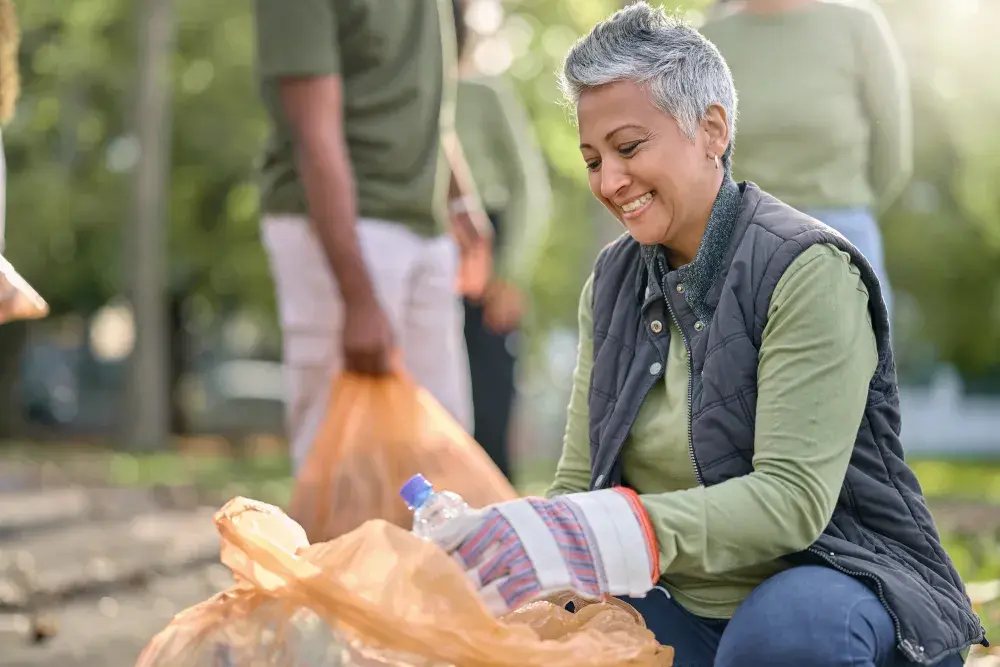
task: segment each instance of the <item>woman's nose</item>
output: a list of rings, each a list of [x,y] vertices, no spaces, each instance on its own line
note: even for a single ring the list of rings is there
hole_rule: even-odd
[[[616,198],[616,195],[626,188],[630,181],[628,174],[622,169],[616,167],[605,162],[601,171],[601,194],[605,199],[612,200]]]

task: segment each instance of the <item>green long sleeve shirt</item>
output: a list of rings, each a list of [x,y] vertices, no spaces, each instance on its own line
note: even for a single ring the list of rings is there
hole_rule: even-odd
[[[474,182],[486,209],[499,214],[502,227],[496,252],[496,273],[501,277],[523,285],[527,282],[533,262],[548,229],[550,214],[550,192],[546,165],[536,141],[527,115],[507,83],[500,79],[467,78],[460,80],[457,93],[456,128]]]
[[[800,209],[866,206],[881,211],[897,198],[912,173],[912,125],[908,81],[903,61],[883,13],[871,0],[818,0],[800,9],[778,14],[729,13],[704,25],[700,31],[718,47],[731,68],[739,99],[734,168],[736,180],[750,180],[787,203]]]
[[[653,523],[660,551],[661,582],[691,613],[708,618],[729,618],[749,593],[766,578],[788,567],[780,558],[810,546],[828,524],[844,480],[877,361],[876,343],[868,309],[868,292],[848,255],[828,245],[815,245],[803,252],[784,273],[773,293],[759,353],[758,388],[754,442],[753,473],[708,487],[698,486],[689,456],[688,361],[681,334],[673,327],[664,378],[645,399],[622,452],[623,475],[637,491]],[[563,450],[549,496],[588,490],[590,478],[588,391],[593,362],[592,276],[583,289],[579,310],[580,340]]]

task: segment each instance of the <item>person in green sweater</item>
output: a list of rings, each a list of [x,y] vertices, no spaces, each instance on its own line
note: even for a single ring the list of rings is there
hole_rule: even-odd
[[[465,338],[469,356],[472,390],[474,437],[506,476],[511,474],[508,450],[509,423],[515,396],[515,368],[518,331],[523,312],[531,270],[549,221],[550,197],[547,169],[526,113],[506,80],[472,75],[463,0],[453,0],[461,76],[457,87],[456,128],[472,177],[494,228],[494,276],[482,298],[465,298]]]
[[[626,233],[602,251],[579,299],[580,340],[561,457],[547,498],[524,498],[465,513],[438,529],[431,537],[460,563],[490,609],[500,615],[529,601],[569,590],[590,599],[618,595],[634,605],[659,641],[675,649],[675,666],[736,667],[962,665],[961,652],[985,637],[959,577],[939,540],[915,477],[904,461],[899,438],[899,410],[886,304],[871,263],[845,237],[749,183],[732,179],[738,99],[729,68],[717,48],[690,26],[637,1],[596,26],[571,49],[563,67],[562,88],[576,110],[582,158],[593,194],[625,228]]]
[[[839,231],[863,253],[875,269],[891,309],[891,296],[877,216],[898,198],[912,173],[912,127],[910,97],[905,65],[883,13],[872,0],[731,0],[718,6],[700,31],[717,46],[730,65],[740,99],[740,129],[736,144],[739,155],[735,173]]]

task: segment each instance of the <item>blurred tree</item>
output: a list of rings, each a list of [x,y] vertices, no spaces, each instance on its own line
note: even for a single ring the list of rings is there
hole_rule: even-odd
[[[915,175],[907,192],[883,220],[890,274],[896,287],[910,294],[917,306],[913,326],[921,328],[920,335],[932,344],[939,360],[950,362],[969,380],[990,371],[997,377],[1000,365],[1000,188],[1000,132],[993,118],[1000,103],[1000,91],[983,78],[983,65],[1000,60],[1000,47],[993,34],[1000,21],[1000,3],[966,0],[944,3],[933,0],[911,0],[907,2],[884,2],[884,7],[904,51],[909,66],[914,97],[916,153]]]
[[[170,437],[170,395],[171,335],[168,324],[167,254],[164,247],[166,237],[166,201],[169,197],[170,144],[172,81],[170,68],[173,58],[174,15],[171,0],[142,0],[136,4],[137,54],[135,101],[130,124],[139,150],[134,169],[131,216],[125,236],[126,292],[135,312],[135,349],[129,360],[129,370],[125,393],[128,408],[125,413],[126,438],[134,446],[144,449],[162,449],[168,445]]]
[[[138,159],[136,139],[130,135],[135,45],[130,21],[133,4],[122,0],[78,0],[66,6],[49,2],[22,3],[20,7],[22,30],[21,69],[24,88],[17,113],[8,130],[9,194],[9,252],[25,275],[50,300],[54,312],[91,313],[122,290],[124,224],[129,214],[129,174]],[[252,23],[247,3],[214,3],[180,0],[174,4],[178,25],[177,46],[171,73],[173,88],[169,252],[172,290],[188,298],[198,295],[213,315],[238,305],[266,313],[273,309],[266,259],[257,241],[255,189],[252,182],[254,161],[266,130],[252,79]]]
[[[136,51],[134,3],[118,0],[80,0],[64,7],[57,2],[20,3],[22,93],[15,118],[5,132],[8,161],[8,254],[27,277],[51,303],[55,319],[69,313],[88,316],[125,291],[125,231],[131,214],[131,174],[139,158],[134,126]],[[247,3],[207,3],[190,0],[174,0],[173,5],[178,31],[170,72],[173,124],[168,136],[171,158],[166,246],[169,262],[169,304],[171,381],[175,388],[188,358],[183,340],[193,326],[211,330],[223,315],[237,309],[255,311],[268,318],[273,310],[272,290],[264,253],[258,243],[253,165],[266,131],[252,77],[252,22]],[[3,352],[16,355],[20,345],[6,345]],[[179,427],[180,413],[174,409],[172,422]]]

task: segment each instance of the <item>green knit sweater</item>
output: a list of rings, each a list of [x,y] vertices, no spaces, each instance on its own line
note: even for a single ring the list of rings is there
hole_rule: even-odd
[[[911,113],[905,67],[886,21],[879,8],[867,0],[817,0],[803,8],[779,14],[755,14],[737,10],[723,13],[702,27],[702,33],[718,46],[732,70],[739,99],[734,166],[737,180],[749,180],[792,206],[802,209],[866,206],[880,212],[898,197],[912,170]]]

